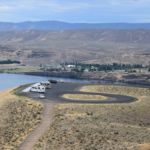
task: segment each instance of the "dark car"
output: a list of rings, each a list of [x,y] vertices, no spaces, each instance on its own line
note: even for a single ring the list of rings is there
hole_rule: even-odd
[[[58,81],[56,80],[49,80],[49,82],[53,84],[57,84]]]

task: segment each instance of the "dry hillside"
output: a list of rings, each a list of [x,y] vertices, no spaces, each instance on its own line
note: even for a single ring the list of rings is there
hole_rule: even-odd
[[[0,93],[0,139],[0,149],[3,150],[16,150],[21,143],[23,142],[27,135],[31,133],[31,132],[37,125],[41,121],[41,117],[43,109],[43,107],[41,103],[33,101],[29,99],[24,97],[20,97],[13,94],[12,91],[6,91]]]
[[[100,29],[93,29],[89,30],[67,30],[55,31],[33,30],[25,30],[3,31],[0,32],[0,59],[19,59],[23,63],[33,64],[38,65],[42,63],[59,62],[69,61],[76,60],[84,62],[101,63],[109,63],[113,62],[126,63],[137,63],[148,64],[150,56],[150,43],[149,45],[150,37],[150,30],[118,30],[106,29],[108,30]]]

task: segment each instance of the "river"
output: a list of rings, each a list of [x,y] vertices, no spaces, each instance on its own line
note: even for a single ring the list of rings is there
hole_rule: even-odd
[[[14,74],[0,73],[0,91],[6,90],[12,88],[14,88],[21,85],[26,84],[39,82],[43,81],[50,80],[50,79],[59,81],[64,82],[81,83],[101,83],[98,81],[94,80],[90,80],[74,79],[64,78],[52,77],[40,76],[28,75],[18,74]],[[118,83],[112,83],[115,85],[131,86],[138,87],[143,87],[148,88],[146,87],[150,88],[149,86],[134,84],[136,85],[132,84]],[[103,82],[100,84],[113,84],[111,83],[103,83]]]
[[[25,84],[38,82],[43,81],[50,79],[51,79],[63,82],[89,82],[85,80],[70,79],[62,78],[49,77],[37,76],[30,75],[14,74],[0,73],[0,91],[6,90],[12,88]]]

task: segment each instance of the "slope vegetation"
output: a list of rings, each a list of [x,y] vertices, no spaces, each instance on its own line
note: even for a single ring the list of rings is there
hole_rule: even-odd
[[[43,108],[42,104],[38,103],[39,102],[32,101],[27,98],[15,96],[13,92],[11,91],[6,91],[1,93],[0,94],[0,139],[0,149],[3,150],[16,150],[17,148],[23,141],[26,137],[36,126],[41,120],[41,115]]]
[[[91,92],[95,93],[100,92],[113,93],[134,96],[139,100],[135,102],[127,104],[106,104],[102,105],[76,104],[59,104],[55,109],[55,114],[53,123],[43,137],[39,141],[35,146],[34,150],[47,150],[51,149],[60,150],[62,149],[69,150],[73,149],[74,150],[84,149],[89,150],[109,150],[113,149],[118,150],[149,150],[150,146],[150,100],[150,90],[146,88],[120,87],[122,86],[89,86],[81,88],[82,91],[86,92]]]

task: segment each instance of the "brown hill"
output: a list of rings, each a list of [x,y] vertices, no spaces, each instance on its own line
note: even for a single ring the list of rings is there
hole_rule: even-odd
[[[55,31],[33,30],[25,30],[3,31],[0,32],[0,59],[18,59],[24,63],[37,65],[43,63],[60,62],[77,60],[77,61],[97,63],[109,63],[113,62],[126,63],[137,63],[148,64],[150,57],[150,30],[114,30],[110,29],[104,30],[93,29],[89,30],[67,30]]]

